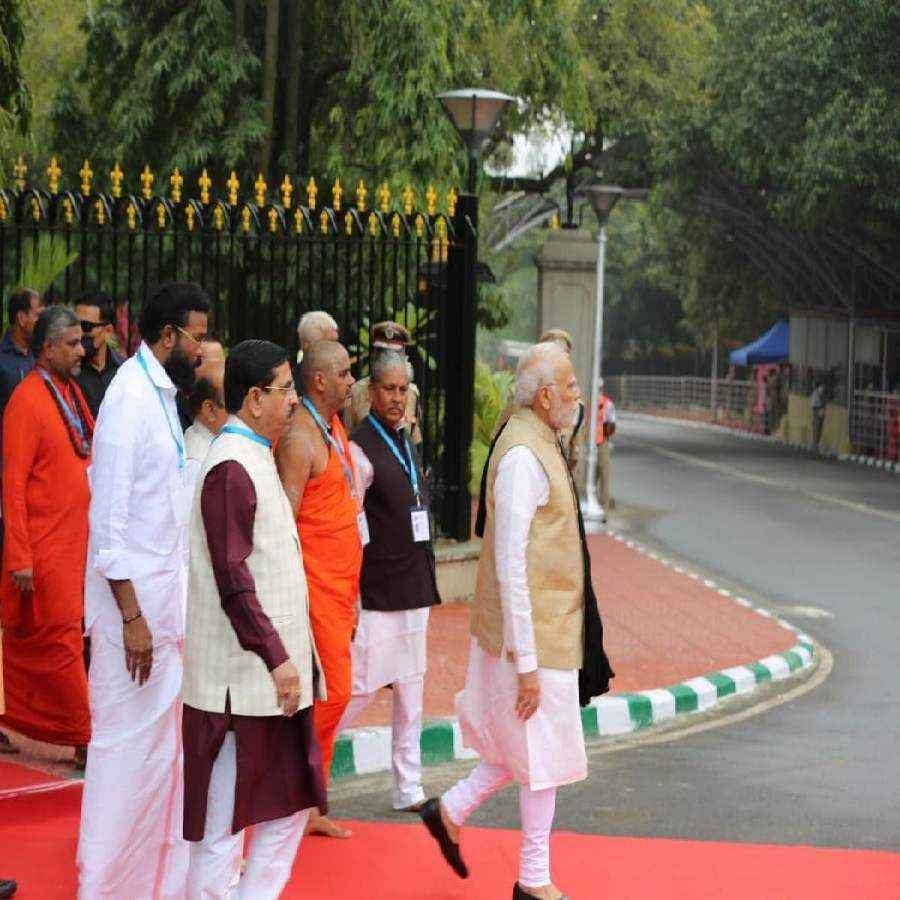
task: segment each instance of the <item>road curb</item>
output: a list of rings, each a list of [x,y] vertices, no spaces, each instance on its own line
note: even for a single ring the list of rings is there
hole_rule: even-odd
[[[669,560],[628,537],[613,531],[607,531],[614,539],[685,576],[698,581],[721,596],[724,602],[736,603],[776,622],[796,635],[796,643],[788,650],[737,666],[699,675],[677,684],[637,692],[607,695],[595,699],[580,711],[585,738],[599,738],[636,732],[667,722],[678,716],[706,712],[730,697],[745,696],[771,682],[786,681],[798,676],[817,662],[815,643],[811,637],[787,621],[716,583]],[[387,726],[372,726],[348,730],[336,742],[331,774],[334,779],[388,771],[391,767],[391,729]],[[463,746],[459,724],[454,716],[425,722],[421,738],[422,764],[426,766],[462,759],[477,759],[477,753]]]
[[[768,435],[724,425],[673,416],[656,415],[623,408],[618,413],[623,416],[657,422],[662,421],[673,422],[684,426],[727,433],[740,438],[765,442],[798,450],[826,459],[852,463],[893,473],[900,474],[900,463],[864,455],[848,453],[838,453],[828,450],[820,450],[798,442],[788,441],[773,435]]]

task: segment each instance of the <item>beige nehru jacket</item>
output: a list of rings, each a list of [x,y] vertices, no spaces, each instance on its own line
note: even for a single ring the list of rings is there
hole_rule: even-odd
[[[471,615],[471,631],[483,649],[497,658],[501,655],[503,636],[502,612],[494,553],[494,484],[500,459],[514,446],[525,445],[540,462],[548,479],[550,490],[547,504],[538,508],[531,525],[526,556],[526,564],[539,668],[578,669],[582,666],[584,609],[583,566],[576,507],[577,502],[566,463],[558,445],[556,433],[537,418],[529,408],[520,407],[512,414],[495,447],[489,463],[486,490],[487,518]]]
[[[214,575],[201,513],[200,492],[207,474],[220,462],[235,460],[247,471],[257,496],[252,551],[247,560],[261,608],[273,624],[299,673],[301,710],[313,704],[313,669],[319,667],[309,622],[308,595],[296,525],[288,499],[282,487],[270,448],[240,435],[223,433],[212,443],[201,467],[190,523],[190,562],[185,643],[183,703],[208,712],[224,712],[228,694],[232,714],[259,716],[281,715],[273,679],[259,655],[242,649],[222,607]],[[229,423],[245,427],[236,417],[230,417]],[[324,683],[320,676],[319,686],[324,692]]]

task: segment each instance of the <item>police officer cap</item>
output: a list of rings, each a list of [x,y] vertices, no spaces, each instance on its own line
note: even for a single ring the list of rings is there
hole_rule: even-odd
[[[406,327],[394,321],[384,321],[373,324],[371,334],[373,348],[392,349],[403,351],[410,342],[410,334]]]

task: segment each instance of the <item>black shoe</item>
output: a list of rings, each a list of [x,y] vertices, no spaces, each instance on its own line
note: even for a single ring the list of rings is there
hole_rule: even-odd
[[[17,890],[17,882],[13,880],[0,880],[0,898],[9,898],[14,896]]]
[[[434,797],[425,801],[419,812],[420,817],[430,833],[438,843],[443,857],[459,877],[467,878],[469,873],[460,853],[459,845],[451,839],[441,818],[440,805],[440,799]]]
[[[535,900],[534,895],[528,893],[523,890],[517,882],[516,882],[513,889],[512,900]],[[568,896],[564,895],[559,898],[559,900],[568,900]]]

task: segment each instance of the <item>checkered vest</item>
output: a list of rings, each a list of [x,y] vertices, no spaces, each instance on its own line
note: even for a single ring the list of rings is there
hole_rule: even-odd
[[[211,712],[224,712],[228,694],[232,714],[272,717],[281,713],[272,676],[258,655],[242,649],[222,607],[214,576],[199,500],[205,476],[220,462],[235,460],[245,469],[255,487],[256,499],[252,552],[246,561],[255,583],[258,601],[277,631],[300,676],[300,709],[313,703],[313,671],[319,667],[309,621],[307,588],[299,540],[289,501],[282,488],[271,451],[264,446],[237,434],[221,434],[212,444],[201,467],[190,523],[190,564],[185,641],[183,700],[189,706]],[[321,677],[317,680],[324,695],[324,683]],[[230,423],[243,425],[233,416]]]

